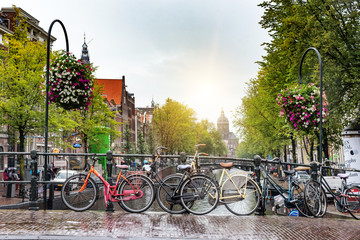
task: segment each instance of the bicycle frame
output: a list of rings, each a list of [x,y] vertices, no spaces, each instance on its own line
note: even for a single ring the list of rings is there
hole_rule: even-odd
[[[333,192],[330,186],[322,174],[322,166],[320,166],[320,173],[318,179],[319,184],[320,182],[320,187],[326,190],[334,199],[339,205],[341,207],[346,210],[347,206],[344,205],[346,204],[342,201],[340,200],[344,197],[345,198],[349,198],[349,195],[345,195],[344,192],[344,191],[346,188],[346,181],[343,179],[341,179],[341,186],[340,193],[338,194]]]
[[[267,180],[273,188],[277,189],[276,190],[282,197],[286,202],[288,205],[293,200],[292,197],[293,194],[291,190],[292,176],[289,176],[288,185],[289,190],[286,190],[279,185],[264,168],[265,167],[260,166],[261,171],[264,176],[264,181]],[[265,190],[266,186],[265,187],[263,183],[263,191]],[[288,195],[286,198],[285,193],[289,194]]]
[[[118,202],[120,201],[119,197],[123,197],[122,199],[125,201],[134,200],[142,197],[144,193],[140,190],[135,190],[134,186],[129,182],[127,178],[122,175],[122,171],[120,171],[115,185],[112,186],[95,170],[93,164],[85,180],[83,185],[79,191],[80,192],[81,192],[85,189],[89,179],[92,173],[93,173],[103,182],[104,186],[104,198],[105,204],[109,201],[114,202]],[[129,183],[132,188],[132,190],[123,190],[125,191],[119,194],[116,191],[121,178]]]
[[[223,167],[222,173],[219,180],[219,185],[222,187],[224,176],[226,175],[231,182],[235,188],[238,194],[239,195],[234,195],[226,197],[225,198],[222,194],[222,191],[220,191],[220,200],[235,198],[239,198],[237,197],[239,196],[243,198],[247,197],[246,196],[246,193],[241,193],[240,188],[239,190],[237,186],[232,179],[232,176],[237,175],[247,176],[244,174],[239,173],[241,172],[236,172],[232,174],[229,174],[225,167],[224,169]],[[261,194],[261,190],[259,188],[260,192]],[[247,180],[246,182],[245,184],[247,184]],[[246,189],[246,185],[245,186]]]

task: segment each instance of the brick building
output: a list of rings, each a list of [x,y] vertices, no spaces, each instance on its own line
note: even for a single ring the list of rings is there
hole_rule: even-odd
[[[135,142],[136,138],[136,122],[135,99],[134,94],[130,93],[126,90],[125,77],[124,75],[121,79],[95,79],[95,83],[102,86],[103,90],[103,95],[104,99],[112,111],[114,111],[116,115],[116,121],[123,123],[120,127],[119,131],[123,132],[123,127],[125,123],[128,123],[132,134],[132,141]],[[121,146],[121,140],[117,139],[114,143],[119,146]]]

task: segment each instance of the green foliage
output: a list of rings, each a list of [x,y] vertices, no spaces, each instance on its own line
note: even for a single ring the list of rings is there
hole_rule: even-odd
[[[176,101],[172,100],[168,98],[165,104],[161,107],[155,107],[153,115],[153,125],[154,135],[157,143],[163,146],[168,148],[169,153],[175,154],[182,152],[193,152],[193,148],[195,144],[195,114],[194,110]]]
[[[34,134],[40,132],[42,127],[43,112],[44,100],[40,86],[43,81],[41,76],[43,68],[45,64],[46,56],[46,45],[40,42],[34,42],[27,38],[27,25],[25,19],[20,16],[20,12],[16,7],[17,16],[16,21],[19,25],[14,25],[15,29],[13,35],[5,34],[4,39],[6,50],[0,48],[0,56],[3,56],[0,60],[0,115],[1,113],[0,124],[7,125],[14,130],[19,142],[19,147],[18,151],[23,152],[25,144],[25,136],[29,134]],[[24,175],[23,169],[24,165],[23,158],[20,159],[20,176],[22,180]]]
[[[79,132],[83,139],[83,145],[86,153],[88,152],[89,144],[89,139],[94,137],[92,136],[98,133],[94,131],[95,128],[102,127],[102,133],[110,135],[110,144],[117,138],[120,136],[120,132],[117,130],[119,123],[115,119],[115,113],[111,111],[107,105],[103,100],[102,96],[103,92],[102,87],[96,84],[94,86],[93,96],[91,104],[88,108],[88,110],[77,110],[71,111],[71,118],[76,122],[75,129],[71,129],[71,131]]]
[[[316,47],[321,54],[324,66],[324,75],[323,82],[329,104],[329,116],[327,126],[324,130],[324,145],[325,158],[328,152],[328,144],[336,144],[340,142],[340,134],[342,130],[354,116],[359,115],[360,86],[359,82],[360,76],[360,41],[358,37],[360,29],[360,10],[358,1],[346,0],[308,0],[304,1],[300,0],[291,1],[285,0],[268,0],[258,5],[264,9],[264,14],[260,23],[262,27],[268,30],[272,41],[264,44],[267,53],[259,63],[261,68],[257,78],[249,83],[248,95],[242,101],[242,106],[238,108],[238,116],[237,125],[241,130],[244,142],[240,146],[242,153],[259,153],[266,154],[283,149],[282,145],[288,145],[290,140],[294,141],[296,134],[286,126],[285,120],[278,117],[279,109],[276,105],[275,99],[277,94],[289,84],[298,81],[299,64],[303,53],[309,47]],[[314,52],[309,52],[304,62],[302,71],[303,82],[313,82],[319,87],[319,62]]]
[[[209,155],[220,156],[225,156],[228,152],[224,142],[222,139],[221,133],[215,128],[215,125],[207,120],[202,120],[201,122],[196,124],[196,131],[197,135],[196,138],[197,138],[196,142],[199,143],[205,144],[207,145],[198,149],[202,152],[208,153]]]

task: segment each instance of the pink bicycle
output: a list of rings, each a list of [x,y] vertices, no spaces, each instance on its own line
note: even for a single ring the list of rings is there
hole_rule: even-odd
[[[100,159],[93,156],[93,163],[88,173],[89,174],[79,174],[69,177],[64,183],[61,190],[61,197],[64,204],[73,211],[84,211],[91,208],[99,197],[99,191],[103,187],[105,205],[109,206],[110,202],[117,202],[125,210],[133,213],[137,213],[145,211],[151,206],[155,196],[154,184],[149,178],[139,173],[134,172],[130,175],[125,176],[121,173],[123,169],[128,169],[128,166],[124,165],[116,165],[116,167],[121,169],[117,177],[115,185],[110,185],[94,168],[95,163]],[[92,178],[92,174],[98,177],[103,184],[97,182]]]

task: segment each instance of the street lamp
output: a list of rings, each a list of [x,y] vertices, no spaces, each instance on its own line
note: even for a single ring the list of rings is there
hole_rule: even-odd
[[[322,63],[321,56],[319,52],[316,48],[312,47],[310,47],[305,51],[303,55],[300,63],[299,74],[299,82],[301,85],[301,73],[303,61],[307,53],[311,50],[315,51],[318,57],[320,66],[320,123],[319,127],[320,129],[319,144],[320,142],[319,149],[319,162],[322,162],[322,117],[323,102],[322,95],[322,84],[323,86],[322,79]]]
[[[66,43],[66,51],[69,52],[69,46],[67,33],[65,28],[63,24],[60,20],[56,19],[51,24],[49,28],[47,39],[47,54],[46,75],[46,92],[45,113],[45,144],[44,142],[45,148],[45,161],[44,165],[45,177],[45,181],[49,181],[50,180],[48,174],[46,174],[47,169],[48,165],[48,155],[46,154],[48,151],[48,113],[49,111],[48,106],[49,98],[48,94],[49,90],[49,74],[50,54],[50,41],[51,31],[53,26],[57,21],[61,25],[64,32]],[[46,209],[46,191],[44,191],[44,209]]]

